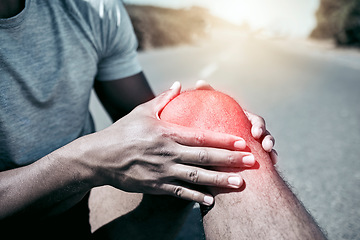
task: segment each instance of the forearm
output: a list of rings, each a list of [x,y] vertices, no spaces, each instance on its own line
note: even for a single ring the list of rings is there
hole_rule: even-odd
[[[81,141],[75,141],[45,156],[34,163],[27,166],[7,171],[0,172],[0,219],[15,215],[34,215],[39,216],[39,212],[54,213],[61,212],[69,208],[75,204],[92,188],[93,184],[92,178],[93,174],[92,170],[81,161],[83,153],[81,151]]]
[[[259,164],[258,169],[244,170],[241,173],[246,183],[244,187],[238,191],[233,191],[226,193],[218,189],[213,189],[212,193],[217,194],[215,198],[215,205],[204,217],[204,227],[207,239],[309,239],[326,239],[313,219],[278,174],[271,162],[268,154],[263,151],[259,143],[254,141],[247,140]]]

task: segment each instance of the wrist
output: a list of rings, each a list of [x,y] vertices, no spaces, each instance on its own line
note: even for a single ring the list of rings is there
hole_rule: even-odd
[[[72,179],[77,182],[84,186],[88,190],[99,185],[99,181],[97,172],[97,168],[93,162],[91,151],[91,145],[88,140],[88,135],[77,139],[52,153],[51,153],[50,157],[56,160],[59,165],[64,166],[64,168],[72,174]]]

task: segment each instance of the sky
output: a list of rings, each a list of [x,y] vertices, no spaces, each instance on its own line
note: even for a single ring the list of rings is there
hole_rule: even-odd
[[[316,25],[315,12],[319,5],[319,0],[124,0],[125,3],[140,4],[145,4],[165,7],[180,8],[185,8],[194,5],[201,6],[209,9],[212,13],[225,19],[238,24],[247,23],[253,30],[263,29],[275,32],[279,34],[291,37],[306,37]]]

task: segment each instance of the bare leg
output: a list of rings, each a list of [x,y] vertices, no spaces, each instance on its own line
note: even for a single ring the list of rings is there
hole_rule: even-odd
[[[117,189],[110,186],[103,186],[92,189],[91,194],[89,199],[90,217],[90,221],[92,232],[96,231],[97,229],[106,224],[121,216],[125,215],[135,209],[140,203],[144,195],[140,193],[128,193]]]
[[[214,207],[203,216],[204,228],[207,240],[218,239],[306,239],[325,239],[323,234],[313,219],[277,173],[271,162],[268,153],[263,151],[260,144],[249,137],[247,141],[258,163],[257,169],[240,171],[246,183],[239,191],[226,192],[220,189],[212,189],[211,193],[216,194]]]
[[[124,192],[110,187],[102,187],[93,191],[90,200],[90,204],[91,214],[90,219],[95,238],[98,239],[130,239],[134,240],[143,239],[172,239],[176,237],[193,205],[191,202],[178,199],[173,197],[163,196],[157,196],[129,193]]]

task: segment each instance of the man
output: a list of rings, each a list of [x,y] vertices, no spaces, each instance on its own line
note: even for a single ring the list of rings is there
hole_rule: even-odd
[[[207,83],[202,83],[201,90],[185,93],[169,103],[161,114],[161,120],[205,130],[210,130],[242,136],[246,140],[247,146],[253,154],[257,163],[251,168],[239,168],[220,164],[213,169],[242,174],[245,180],[241,187],[232,189],[221,187],[210,186],[208,190],[215,198],[215,203],[210,207],[202,204],[203,224],[207,240],[228,239],[228,240],[249,239],[310,239],[322,240],[326,238],[317,224],[279,175],[273,165],[269,154],[265,152],[261,143],[252,137],[249,130],[253,128],[246,118],[253,120],[252,116],[246,116],[235,101],[224,97],[217,93]],[[109,223],[103,221],[104,226],[96,231],[96,236],[105,239],[122,239],[122,235],[130,239],[172,239],[173,235],[183,216],[186,206],[175,203],[169,204],[169,200],[157,199],[155,205],[148,196],[144,196],[142,200],[138,205],[139,196],[131,196],[132,206],[128,207],[129,211],[117,207],[118,200],[113,203],[109,200],[105,202],[105,209],[111,206],[118,210],[117,217]],[[211,162],[216,153],[208,154],[205,151],[202,155],[202,163]],[[195,171],[191,174],[193,182],[201,181],[205,176]],[[198,113],[195,118],[193,115],[194,111]],[[224,114],[228,117],[224,120]],[[231,162],[232,158],[226,160]],[[219,163],[225,161],[221,159]],[[114,219],[115,214],[111,214]]]
[[[58,239],[71,238],[84,239],[91,238],[87,203],[89,191],[95,186],[110,185],[125,191],[147,193],[138,209],[141,217],[149,217],[153,211],[165,214],[159,223],[169,224],[168,218],[176,216],[174,221],[179,221],[189,207],[189,200],[212,206],[214,200],[212,195],[200,190],[197,186],[213,186],[227,188],[239,188],[243,182],[240,174],[202,169],[201,153],[207,152],[210,157],[208,165],[227,165],[226,159],[235,159],[235,166],[250,167],[254,164],[254,156],[243,151],[246,145],[244,140],[235,136],[191,129],[164,123],[156,118],[156,113],[180,92],[180,85],[176,82],[170,90],[155,98],[136,59],[136,41],[130,21],[120,1],[113,0],[103,1],[90,0],[86,1],[2,0],[0,4],[0,199],[0,226],[3,237],[19,238]],[[103,104],[115,123],[105,130],[95,133],[92,119],[88,107],[90,92],[93,86]],[[264,120],[254,115],[250,115],[253,123],[253,136],[263,140],[264,147],[275,159],[272,136],[266,132]],[[195,171],[203,177],[194,185],[190,174]],[[178,209],[171,216],[166,215],[167,209]],[[139,232],[140,221],[130,226]],[[178,197],[178,199],[154,195],[165,195]],[[157,230],[149,223],[146,228]],[[177,227],[168,229],[174,232],[179,224],[173,223]],[[224,163],[219,163],[218,159],[224,159]],[[131,218],[125,224],[133,223]],[[203,87],[200,81],[198,88]]]

